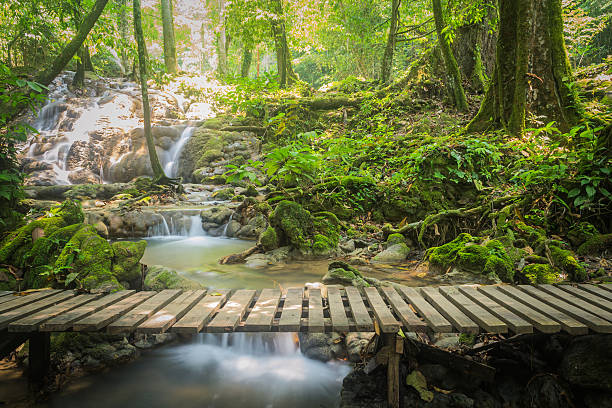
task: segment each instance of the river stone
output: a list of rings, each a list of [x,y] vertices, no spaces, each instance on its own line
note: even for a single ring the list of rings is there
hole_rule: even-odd
[[[208,223],[215,224],[218,226],[225,224],[233,213],[233,211],[227,207],[223,206],[215,206],[202,210],[200,214],[203,223]]]
[[[192,290],[203,289],[202,285],[197,282],[184,277],[172,269],[159,265],[153,265],[148,267],[147,273],[145,277],[145,290],[151,290],[160,291],[164,289],[177,289]]]
[[[540,374],[530,379],[523,394],[523,406],[533,408],[574,408],[576,405],[572,403],[572,395],[571,390],[563,385],[551,374]]]
[[[259,236],[260,230],[260,229],[255,226],[251,225],[246,225],[242,227],[241,227],[239,231],[236,234],[237,237],[245,239],[255,239]]]
[[[339,243],[339,248],[346,253],[351,253],[356,250],[355,241],[352,239],[340,244]]]
[[[263,268],[267,266],[268,264],[268,257],[264,254],[254,254],[252,255],[251,255],[245,259],[245,266],[249,268],[256,269]]]
[[[560,367],[561,374],[570,384],[588,388],[593,388],[611,392],[612,390],[612,335],[590,335],[588,336],[576,337],[565,351]]]
[[[344,351],[342,345],[341,336],[337,333],[300,333],[298,334],[300,341],[300,348],[303,354],[309,358],[325,362],[344,356]]]
[[[225,232],[228,237],[235,237],[237,232],[239,231],[241,227],[242,227],[240,223],[234,220],[231,220],[227,225]]]
[[[368,345],[373,337],[374,337],[375,333],[371,332],[350,332],[346,334],[344,341],[346,349],[348,356],[349,361],[353,362],[357,362],[361,361],[361,356],[362,352]]]
[[[400,263],[406,260],[407,257],[410,250],[407,245],[403,243],[392,245],[388,248],[376,255],[372,260],[373,263],[380,263],[389,264]]]

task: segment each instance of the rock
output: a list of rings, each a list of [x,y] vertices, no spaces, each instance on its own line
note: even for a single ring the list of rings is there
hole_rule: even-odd
[[[243,239],[254,239],[258,237],[259,236],[259,232],[258,228],[252,225],[246,225],[242,227],[241,227],[239,231],[236,233],[236,237],[242,238]]]
[[[371,332],[348,332],[345,337],[345,345],[349,361],[353,362],[357,362],[361,361],[361,356],[363,351],[368,345],[375,334]]]
[[[287,246],[282,247],[270,251],[266,254],[269,260],[273,264],[280,263],[286,261],[290,258],[291,254],[291,247]]]
[[[245,259],[245,266],[249,268],[256,269],[267,267],[269,263],[268,262],[268,257],[264,254],[254,254],[252,255],[251,255]]]
[[[300,341],[300,348],[303,354],[310,358],[325,362],[341,357],[345,354],[342,345],[341,336],[337,333],[298,333]]]
[[[240,223],[234,220],[232,220],[227,223],[226,229],[225,227],[225,232],[228,237],[235,237],[237,233],[241,228],[242,227]]]
[[[329,264],[327,274],[323,276],[322,281],[325,285],[330,285],[334,284],[348,286],[366,287],[370,286],[359,271],[346,263],[341,261],[335,261]]]
[[[533,408],[574,408],[576,405],[572,401],[573,399],[571,391],[556,380],[555,376],[551,374],[541,374],[534,377],[529,381],[523,394],[523,406]]]
[[[612,335],[590,335],[574,338],[569,346],[565,351],[563,358],[560,365],[560,371],[563,378],[573,385],[588,388],[598,389],[603,391],[612,392]]]
[[[398,244],[402,244],[400,243],[406,244],[406,239],[402,234],[396,233],[394,234],[390,234],[388,238],[387,239],[386,243],[388,247]]]
[[[339,248],[346,253],[350,253],[356,250],[355,241],[352,239],[351,239],[347,241],[339,244]]]
[[[372,262],[375,263],[395,264],[405,261],[410,251],[406,244],[402,243],[392,245],[372,258]]]
[[[143,240],[138,242],[123,241],[114,242],[111,246],[113,251],[113,259],[112,274],[120,281],[135,282],[141,280],[141,264],[139,262],[143,255],[147,245],[146,241]]]
[[[278,239],[275,228],[269,227],[259,236],[259,243],[263,246],[264,251],[270,251],[278,247]]]
[[[451,333],[440,333],[435,336],[439,339],[434,342],[434,346],[441,348],[451,348],[456,347],[460,344],[460,340],[459,334]]]
[[[586,408],[612,408],[612,393],[598,392],[590,391],[584,395],[584,402]]]
[[[107,238],[107,240],[109,236],[109,232],[107,226],[101,221],[99,221],[94,224],[94,227],[97,233],[104,238]]]
[[[214,206],[209,208],[205,209],[200,212],[200,216],[203,223],[210,223],[219,226],[226,224],[233,213],[233,211],[225,206]]]
[[[165,289],[179,289],[190,290],[203,289],[202,285],[197,282],[186,278],[180,275],[174,270],[158,265],[154,265],[148,267],[144,282],[146,290],[154,290],[159,291]]]

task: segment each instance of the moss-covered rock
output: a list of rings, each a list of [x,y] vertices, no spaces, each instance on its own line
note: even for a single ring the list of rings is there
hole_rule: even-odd
[[[462,233],[454,240],[439,247],[433,247],[427,252],[431,270],[442,274],[452,267],[469,272],[473,273],[486,275],[495,281],[496,277],[506,282],[513,282],[514,272],[514,266],[503,245],[499,240],[491,240],[483,244],[479,244],[480,238],[474,237],[466,233]]]
[[[259,193],[254,185],[250,184],[249,184],[243,194],[244,195],[248,197],[255,197],[259,195]]]
[[[574,247],[578,247],[585,242],[595,236],[599,235],[599,231],[591,223],[585,222],[581,222],[572,226],[567,235],[568,239]]]
[[[406,244],[406,239],[403,235],[398,233],[393,233],[395,234],[390,234],[386,241],[386,245],[389,247],[396,244]]]
[[[589,255],[600,254],[607,250],[610,250],[612,247],[612,234],[596,234],[587,239],[578,249],[577,252],[580,255]]]
[[[187,290],[202,289],[202,285],[192,280],[186,278],[178,274],[176,271],[160,265],[154,265],[148,267],[147,273],[145,279],[145,289],[159,291],[165,289],[182,289]]]
[[[59,206],[53,209],[43,218],[33,221],[6,237],[0,246],[0,264],[10,264],[22,268],[26,266],[26,255],[31,250],[34,241],[33,234],[35,230],[43,232],[35,235],[48,237],[59,229],[69,225],[82,223],[84,218],[82,210],[79,202],[68,199]]]
[[[305,253],[311,252],[311,240],[314,235],[314,225],[312,215],[296,202],[284,200],[280,202],[276,208],[270,216],[270,223],[276,230],[278,237],[280,246],[289,245]]]
[[[585,280],[587,276],[585,268],[579,264],[575,256],[571,250],[563,249],[556,245],[549,245],[550,253],[554,266],[560,269],[564,272],[568,274],[569,278],[574,281],[581,282]]]
[[[366,281],[361,273],[355,268],[342,261],[337,261],[330,263],[327,274],[322,278],[322,282],[327,285],[337,284],[347,286],[367,287],[371,285]]]
[[[312,250],[314,255],[325,256],[334,254],[337,250],[340,237],[339,226],[340,224],[338,218],[333,213],[327,212],[320,212],[313,218],[313,222],[315,233],[312,243]]]
[[[372,262],[374,263],[393,264],[397,264],[405,261],[411,249],[404,243],[398,243],[390,246],[372,258]]]
[[[99,236],[91,225],[86,225],[76,232],[64,247],[54,266],[54,273],[58,276],[66,277],[67,281],[72,281],[71,285],[76,285],[89,290],[97,290],[112,291],[124,289],[111,272],[113,253],[112,249],[108,241]]]
[[[140,262],[148,243],[143,240],[138,242],[122,241],[114,242],[111,246],[113,254],[112,273],[120,282],[132,282],[141,279]]]
[[[531,264],[526,266],[521,270],[519,274],[522,282],[532,284],[548,284],[556,282],[560,280],[558,273],[556,273],[554,268],[548,264]]]
[[[260,235],[259,241],[263,248],[265,252],[278,248],[278,239],[276,231],[273,227],[269,227]]]
[[[227,201],[231,200],[234,196],[234,189],[230,187],[231,188],[227,188],[216,190],[212,195],[212,197],[216,200],[223,201]]]

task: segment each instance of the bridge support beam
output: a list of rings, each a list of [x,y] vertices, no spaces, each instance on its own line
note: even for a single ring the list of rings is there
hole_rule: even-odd
[[[50,363],[50,332],[35,332],[30,335],[29,342],[29,354],[28,358],[29,362],[29,380],[32,385],[42,385],[49,369]]]
[[[403,338],[395,333],[383,333],[383,341],[385,346],[389,347],[387,363],[387,399],[389,408],[400,408],[400,381],[399,366],[401,358],[403,354]]]

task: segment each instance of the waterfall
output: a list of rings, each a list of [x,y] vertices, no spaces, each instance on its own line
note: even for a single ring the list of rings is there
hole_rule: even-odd
[[[176,210],[164,211],[159,214],[160,222],[150,227],[149,226],[148,237],[152,238],[155,237],[201,237],[207,235],[203,228],[199,210]]]
[[[198,215],[194,215],[190,217],[190,227],[188,236],[191,237],[205,236],[206,234],[202,226],[202,220],[199,214]]]
[[[232,213],[229,218],[228,222],[225,225],[222,234],[223,237],[227,237],[227,231],[228,227],[232,220],[234,213]]]
[[[164,171],[166,175],[171,178],[175,178],[178,176],[179,166],[178,166],[180,157],[184,147],[186,143],[192,135],[195,129],[194,127],[187,126],[183,131],[180,136],[178,140],[171,148],[168,152],[167,156],[169,160],[164,167]]]

